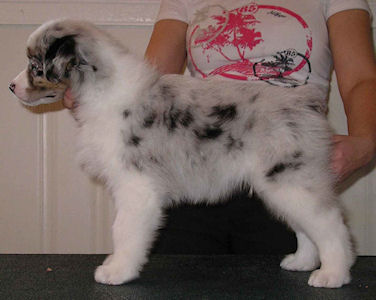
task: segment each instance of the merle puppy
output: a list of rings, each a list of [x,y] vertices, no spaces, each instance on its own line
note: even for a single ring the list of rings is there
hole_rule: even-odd
[[[328,168],[331,143],[331,131],[325,116],[325,93],[316,86],[307,85],[290,89],[270,85],[266,83],[243,83],[213,80],[202,80],[176,75],[162,76],[144,61],[138,59],[107,34],[88,23],[69,20],[59,20],[44,24],[31,35],[27,44],[27,54],[30,60],[28,67],[11,83],[10,88],[24,104],[31,106],[60,100],[65,90],[70,87],[78,105],[74,113],[79,125],[78,154],[81,163],[90,174],[102,178],[114,197],[116,216],[113,227],[114,251],[95,272],[95,280],[107,284],[121,284],[136,278],[145,263],[157,229],[161,224],[164,209],[173,203],[184,201],[213,203],[226,196],[239,185],[248,184],[260,195],[271,212],[286,222],[296,233],[298,240],[298,251],[283,259],[281,267],[288,270],[315,270],[309,278],[309,284],[318,287],[339,287],[350,282],[350,268],[354,261],[349,232],[342,218],[342,211],[333,190],[333,176]]]

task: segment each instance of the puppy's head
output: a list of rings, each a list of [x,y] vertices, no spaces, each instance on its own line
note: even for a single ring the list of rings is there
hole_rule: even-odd
[[[76,74],[75,81],[82,77],[82,72],[89,70],[95,71],[95,66],[88,66],[87,55],[88,51],[82,47],[82,40],[86,40],[86,47],[90,47],[88,40],[91,36],[89,33],[92,26],[87,23],[78,22],[66,20],[58,20],[44,24],[31,34],[27,43],[27,54],[29,61],[27,68],[20,73],[11,83],[9,87],[12,92],[26,105],[32,106],[55,102],[62,98],[66,89],[70,86],[72,77]]]

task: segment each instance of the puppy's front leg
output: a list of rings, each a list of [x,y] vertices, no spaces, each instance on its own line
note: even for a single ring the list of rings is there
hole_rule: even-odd
[[[138,173],[129,176],[116,186],[114,193],[116,211],[116,215],[112,230],[113,232],[114,253],[108,257],[102,265],[98,267],[95,273],[95,281],[105,284],[118,285],[136,278],[139,274],[143,265],[147,260],[147,255],[153,241],[156,229],[160,226],[162,211],[161,203],[149,178]]]

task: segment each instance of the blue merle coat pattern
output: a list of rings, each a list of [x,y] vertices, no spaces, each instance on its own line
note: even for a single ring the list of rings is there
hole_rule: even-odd
[[[107,284],[121,284],[137,277],[147,257],[157,229],[162,223],[163,209],[171,204],[184,201],[213,203],[222,199],[240,185],[248,184],[257,192],[274,215],[287,223],[296,233],[298,240],[298,251],[283,259],[281,267],[288,270],[316,270],[310,275],[309,284],[313,286],[339,287],[350,281],[350,268],[354,260],[348,229],[343,221],[342,212],[333,189],[333,177],[328,167],[331,147],[331,131],[325,116],[325,92],[320,87],[307,85],[289,89],[269,85],[263,82],[251,83],[196,79],[178,75],[161,75],[145,62],[137,58],[107,34],[88,23],[68,20],[59,20],[44,24],[31,35],[28,41],[28,55],[31,63],[11,84],[12,91],[27,105],[36,105],[59,100],[67,87],[71,88],[78,105],[74,113],[78,123],[78,157],[87,172],[103,179],[114,198],[116,213],[113,228],[114,251],[95,272],[95,280]]]

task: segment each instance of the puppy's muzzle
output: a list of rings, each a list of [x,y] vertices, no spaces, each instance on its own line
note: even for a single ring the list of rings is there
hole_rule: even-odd
[[[52,103],[58,101],[63,98],[63,95],[67,87],[66,85],[62,84],[55,84],[45,81],[45,85],[38,86],[30,85],[28,78],[27,70],[24,70],[12,80],[9,86],[10,91],[25,105],[30,106],[34,106],[42,104],[47,104]],[[46,82],[49,84],[47,86]]]

